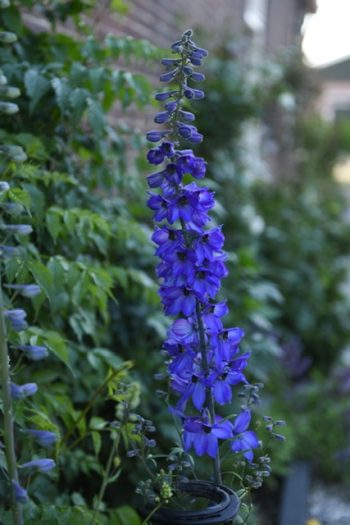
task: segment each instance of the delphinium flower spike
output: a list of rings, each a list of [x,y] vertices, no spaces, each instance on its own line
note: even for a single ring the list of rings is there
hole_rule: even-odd
[[[208,227],[210,220],[209,212],[215,205],[214,194],[209,188],[199,185],[194,181],[188,183],[188,175],[197,180],[205,177],[207,162],[182,143],[198,144],[203,138],[194,125],[195,115],[184,107],[188,101],[202,99],[205,93],[198,88],[196,83],[204,80],[204,75],[196,70],[207,55],[207,51],[197,46],[192,39],[192,31],[188,30],[171,48],[174,57],[161,60],[166,69],[160,80],[171,85],[167,90],[156,94],[155,99],[165,104],[154,120],[165,129],[149,131],[146,139],[157,144],[150,149],[147,156],[149,163],[157,167],[156,171],[147,177],[150,188],[148,206],[153,212],[153,218],[157,225],[152,236],[160,262],[157,267],[157,275],[161,283],[159,292],[165,313],[176,317],[169,329],[163,349],[167,351],[169,357],[168,366],[170,385],[178,400],[172,411],[181,418],[183,429],[183,446],[186,451],[192,448],[199,457],[206,454],[214,459],[214,479],[221,483],[219,444],[221,440],[228,440],[233,453],[241,451],[248,461],[253,460],[253,449],[258,446],[258,440],[254,432],[248,430],[251,414],[248,407],[241,411],[232,422],[219,416],[215,404],[228,405],[232,399],[232,386],[248,383],[243,373],[249,358],[249,353],[241,354],[238,346],[245,334],[241,328],[224,328],[222,317],[228,313],[226,302],[217,302],[216,297],[221,285],[221,281],[227,274],[226,255],[223,249],[224,237],[220,227]]]

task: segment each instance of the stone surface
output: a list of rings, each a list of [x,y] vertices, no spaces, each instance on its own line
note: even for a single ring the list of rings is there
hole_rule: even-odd
[[[338,486],[332,486],[316,483],[313,484],[309,493],[309,513],[309,519],[319,520],[320,525],[350,525],[350,503],[349,492],[343,488]]]

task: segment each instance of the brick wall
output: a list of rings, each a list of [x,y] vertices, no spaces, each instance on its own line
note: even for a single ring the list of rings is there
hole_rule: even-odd
[[[245,0],[124,0],[129,10],[124,16],[109,9],[109,0],[98,0],[92,18],[96,33],[102,37],[109,33],[116,35],[128,35],[138,38],[144,38],[161,47],[168,47],[171,42],[177,39],[184,30],[191,28],[196,32],[196,40],[210,49],[220,44],[225,37],[243,34],[243,16]],[[24,14],[25,20],[32,29],[39,31],[48,30],[50,25],[41,18],[39,12],[32,11]],[[62,29],[69,34],[75,31],[68,22]]]
[[[106,10],[102,22],[98,28],[101,33],[129,34],[138,38],[145,38],[162,47],[168,47],[169,43],[177,38],[182,32],[190,27],[194,29],[198,34],[202,44],[211,49],[222,41],[223,36],[231,35],[242,30],[244,0],[126,0],[130,10],[124,17],[115,13],[111,14]]]

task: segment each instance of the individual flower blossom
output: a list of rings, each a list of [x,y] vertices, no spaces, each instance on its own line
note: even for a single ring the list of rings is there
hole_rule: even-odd
[[[21,469],[27,469],[34,470],[42,472],[47,472],[53,469],[56,465],[55,461],[53,459],[49,458],[40,458],[42,459],[38,459],[32,460],[21,465],[20,466]]]
[[[48,355],[48,350],[45,346],[35,345],[17,345],[14,347],[24,352],[26,356],[30,359],[34,361],[38,361],[47,357]]]
[[[40,287],[38,285],[34,284],[4,284],[5,288],[11,289],[19,292],[22,296],[30,298],[37,296],[41,291]]]
[[[14,246],[12,246],[0,245],[0,257],[11,257],[15,256],[19,254],[19,248]]]
[[[29,497],[26,489],[23,488],[19,483],[14,480],[12,480],[12,486],[15,499],[16,503],[26,503],[29,501]]]
[[[184,434],[183,439],[184,443],[184,447],[187,452],[192,446],[199,457],[200,456],[207,454],[213,458],[216,457],[218,450],[218,439],[230,439],[232,436],[232,426],[231,422],[216,416],[215,421],[212,425],[209,421],[209,418],[201,418],[191,417],[185,418],[184,427]]]
[[[187,401],[191,398],[194,406],[197,410],[201,411],[205,402],[206,396],[206,381],[205,374],[199,370],[191,369],[184,369],[177,375],[175,374],[171,375],[171,388],[180,395],[180,397],[177,406],[181,411],[186,407]]]
[[[251,418],[251,413],[248,409],[243,411],[237,416],[233,425],[232,431],[235,438],[231,444],[231,450],[234,452],[242,452],[244,457],[251,463],[253,459],[253,450],[259,446],[259,442],[255,433],[251,431],[247,430],[250,424]]]
[[[17,332],[21,331],[27,328],[27,324],[25,320],[26,316],[26,312],[22,309],[9,309],[11,310],[6,310],[4,311],[4,315],[10,322],[13,329]]]
[[[10,189],[10,185],[5,181],[0,181],[0,191],[3,192],[8,191]]]
[[[201,179],[205,176],[206,170],[206,163],[203,159],[199,157],[195,157],[192,152],[187,154],[181,155],[177,158],[176,165],[178,170],[182,175],[187,174],[191,175],[197,179]]]
[[[51,447],[57,440],[57,434],[53,432],[45,430],[27,429],[26,428],[25,433],[31,435],[40,446],[45,447]]]
[[[31,233],[32,233],[33,229],[31,225],[23,224],[13,224],[9,225],[2,225],[2,229],[3,229],[10,233],[23,235],[27,235]]]
[[[22,385],[18,385],[12,382],[11,381],[10,386],[10,387],[12,399],[17,400],[21,400],[25,398],[33,395],[37,392],[38,388],[36,383],[26,383]]]
[[[173,322],[168,332],[168,337],[167,342],[173,342],[183,344],[189,344],[195,342],[197,339],[197,335],[193,325],[190,321],[184,318],[180,318]]]

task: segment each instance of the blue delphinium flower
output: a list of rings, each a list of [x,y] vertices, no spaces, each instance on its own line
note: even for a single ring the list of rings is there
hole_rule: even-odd
[[[3,229],[8,232],[11,233],[22,235],[28,235],[32,233],[33,229],[31,225],[23,224],[13,224],[9,225],[2,225],[2,229]]]
[[[16,502],[19,503],[26,503],[29,501],[29,497],[26,489],[25,489],[17,482],[13,480],[12,481],[12,486]]]
[[[227,276],[226,255],[223,250],[224,236],[220,227],[209,227],[210,219],[209,211],[215,206],[214,193],[208,188],[189,181],[189,176],[196,180],[204,179],[206,171],[206,163],[204,159],[195,155],[192,149],[185,149],[182,144],[184,140],[195,145],[203,139],[194,124],[194,114],[185,107],[188,100],[204,98],[204,92],[188,84],[204,80],[204,75],[194,69],[201,64],[207,52],[192,41],[192,31],[187,31],[171,48],[176,57],[161,60],[167,71],[161,75],[161,81],[172,84],[174,88],[156,94],[156,100],[164,103],[164,110],[156,114],[155,123],[166,124],[166,129],[159,131],[153,130],[147,133],[147,139],[156,144],[149,151],[147,157],[150,164],[157,166],[157,170],[146,178],[150,188],[148,204],[157,225],[152,237],[160,262],[157,267],[157,275],[161,282],[159,293],[166,315],[179,316],[170,327],[162,349],[169,355],[168,368],[170,387],[178,398],[173,411],[182,420],[184,450],[193,448],[199,456],[206,454],[215,459],[215,479],[220,482],[219,440],[229,440],[233,452],[241,451],[249,462],[253,459],[253,449],[259,445],[254,432],[248,430],[250,419],[250,411],[242,410],[232,422],[216,414],[215,402],[222,406],[232,402],[232,386],[248,383],[243,372],[249,358],[249,353],[241,354],[239,345],[245,333],[239,328],[224,328],[221,318],[229,312],[226,303],[216,301],[216,296],[220,289],[222,278]]]
[[[56,465],[55,461],[53,459],[49,458],[40,458],[42,459],[37,459],[24,463],[20,466],[21,469],[25,469],[36,470],[42,472],[47,472],[53,469]]]
[[[45,346],[33,345],[17,345],[14,347],[24,352],[26,356],[30,359],[34,361],[38,361],[47,357],[48,355],[48,350]]]
[[[27,428],[24,432],[32,436],[40,446],[45,447],[51,447],[57,440],[57,434],[53,432],[44,430],[28,429]]]
[[[27,324],[25,320],[27,315],[25,311],[22,309],[8,309],[10,310],[5,310],[4,313],[5,317],[9,320],[13,329],[17,332],[21,331],[27,328]]]
[[[243,452],[243,455],[250,463],[253,459],[253,449],[259,446],[259,444],[255,433],[248,430],[251,419],[251,414],[250,410],[243,410],[236,419],[233,426],[233,433],[235,438],[231,445],[232,452]]]
[[[22,385],[18,385],[12,382],[11,381],[10,387],[12,399],[16,400],[20,400],[33,395],[37,392],[38,388],[36,383],[26,383]]]
[[[37,296],[41,291],[40,287],[38,285],[34,284],[5,284],[4,287],[15,291],[19,292],[22,296],[30,298]]]

